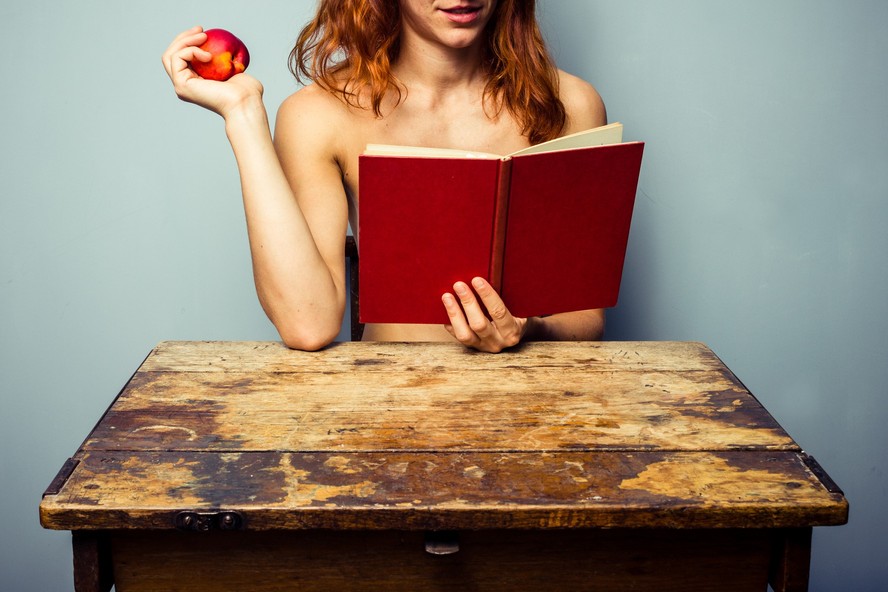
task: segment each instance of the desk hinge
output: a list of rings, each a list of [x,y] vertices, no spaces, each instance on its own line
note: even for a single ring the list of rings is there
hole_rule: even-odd
[[[844,492],[826,472],[813,456],[810,455],[803,451],[800,454],[801,459],[808,468],[820,481],[829,493],[844,495]]]
[[[43,497],[50,495],[55,495],[59,494],[61,490],[79,463],[79,459],[68,458],[50,484],[43,493]]]
[[[234,511],[200,512],[192,511],[184,511],[177,514],[175,518],[175,527],[180,530],[204,532],[214,530],[233,531],[242,529],[244,524],[243,518],[238,512]]]

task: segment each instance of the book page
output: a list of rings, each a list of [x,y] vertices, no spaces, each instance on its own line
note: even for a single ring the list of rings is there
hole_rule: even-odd
[[[394,145],[372,144],[368,144],[363,154],[374,156],[395,156],[435,158],[455,158],[478,159],[502,159],[501,155],[455,149],[437,148]]]
[[[454,149],[382,144],[367,144],[363,154],[374,156],[397,156],[435,158],[500,159],[515,156],[620,143],[622,142],[623,125],[616,121],[615,123],[571,134],[519,150],[506,156],[489,153]]]
[[[621,143],[623,128],[622,123],[617,122],[607,125],[575,133],[545,142],[514,152],[509,156],[515,156],[587,147]]]

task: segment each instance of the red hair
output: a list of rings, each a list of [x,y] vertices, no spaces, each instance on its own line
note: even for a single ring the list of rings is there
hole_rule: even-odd
[[[290,70],[297,79],[314,81],[352,106],[372,109],[376,116],[381,116],[381,104],[387,93],[393,90],[401,100],[401,88],[390,67],[399,55],[401,19],[399,0],[320,0],[316,16],[301,31],[289,58]],[[564,129],[567,114],[558,94],[558,73],[548,52],[535,17],[535,0],[499,0],[488,26],[483,60],[488,76],[484,97],[498,111],[505,107],[520,125],[522,132],[532,144],[558,137]],[[368,97],[369,105],[361,104],[360,97]]]

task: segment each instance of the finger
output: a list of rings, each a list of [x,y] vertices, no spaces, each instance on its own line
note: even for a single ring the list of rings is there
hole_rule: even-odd
[[[202,26],[198,25],[190,28],[181,32],[174,38],[173,43],[175,43],[183,39],[203,32]]]
[[[210,53],[193,46],[184,49],[170,58],[169,64],[166,66],[168,74],[171,79],[178,94],[182,95],[186,85],[193,79],[201,79],[198,75],[190,66],[191,62],[196,61],[208,61],[213,58]]]
[[[509,310],[500,296],[487,281],[480,277],[474,277],[471,283],[480,298],[490,317],[492,325],[503,343],[508,346],[514,345],[520,341],[523,331],[523,326],[526,320],[516,318]]]
[[[188,68],[190,62],[195,61],[208,62],[213,58],[211,53],[194,46],[189,46],[172,55],[170,63],[173,71],[180,71],[181,69]]]
[[[184,61],[189,61],[194,54],[192,51],[196,49],[206,41],[206,35],[198,26],[193,29],[185,32],[181,34],[168,46],[167,50],[163,53],[162,60],[165,67],[170,72],[176,71],[179,65],[178,60],[183,59],[182,56],[190,56]],[[203,57],[207,52],[201,53],[202,61],[206,61]]]
[[[500,323],[507,322],[514,319],[510,313],[502,299],[487,281],[480,277],[475,277],[472,281],[472,285],[488,312],[493,323],[499,326]]]
[[[195,27],[178,35],[171,43],[169,47],[170,51],[174,52],[180,49],[190,46],[198,46],[203,44],[207,39],[207,34],[199,27]]]
[[[193,27],[193,28],[182,32],[173,39],[162,54],[164,63],[168,62],[169,57],[183,48],[192,45],[201,45],[206,39],[205,34],[200,27]]]
[[[483,339],[486,335],[495,330],[483,310],[480,303],[468,285],[463,282],[456,282],[454,285],[454,290],[462,308],[469,326],[473,332]]]
[[[446,292],[442,297],[442,301],[445,307],[446,312],[450,321],[449,325],[444,326],[457,340],[466,345],[473,345],[479,342],[479,338],[470,328],[464,313],[463,309],[454,295]]]

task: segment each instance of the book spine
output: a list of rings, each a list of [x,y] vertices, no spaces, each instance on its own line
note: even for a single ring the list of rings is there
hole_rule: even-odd
[[[505,158],[500,161],[497,183],[497,192],[495,198],[491,253],[488,280],[494,289],[499,293],[502,288],[502,279],[509,201],[512,158]]]

